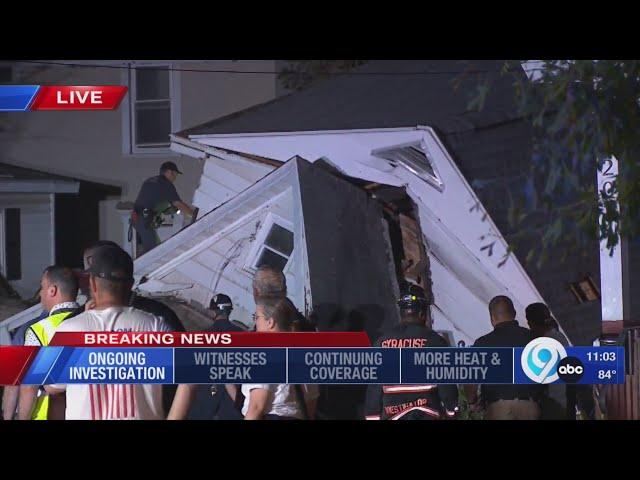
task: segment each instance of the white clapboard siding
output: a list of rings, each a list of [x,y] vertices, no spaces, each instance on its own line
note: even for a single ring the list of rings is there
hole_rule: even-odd
[[[238,192],[220,177],[216,178],[211,178],[203,176],[202,175],[198,191],[202,190],[207,193],[210,197],[220,201],[222,203],[234,197]]]
[[[224,160],[212,157],[206,161],[198,188],[194,194],[193,203],[205,213],[213,209],[232,198],[238,193],[247,188],[271,171],[273,167],[246,160]]]
[[[215,293],[224,293],[230,296],[234,305],[234,318],[248,325],[252,323],[251,316],[255,309],[251,287],[253,272],[246,265],[253,260],[249,256],[254,254],[255,242],[260,235],[262,228],[266,228],[266,217],[270,212],[290,223],[294,223],[293,206],[293,192],[291,188],[285,188],[281,186],[279,191],[268,189],[233,209],[225,224],[241,219],[234,227],[227,230],[211,244],[206,245],[206,241],[218,232],[216,224],[189,238],[188,245],[195,246],[193,253],[171,267],[170,271],[152,278],[156,281],[168,284],[179,283],[189,283],[194,287],[181,291],[178,296],[184,300],[196,302],[206,307]],[[286,272],[287,282],[295,298],[302,296],[293,291],[297,285],[302,285],[304,281],[296,278],[297,273],[304,269],[291,268]],[[301,243],[299,239],[294,239],[295,244]],[[201,244],[205,248],[197,248]]]
[[[429,254],[432,285],[432,290],[434,297],[434,302],[437,307],[433,309],[434,313],[434,328],[453,331],[456,341],[463,340],[468,344],[491,330],[486,303],[480,299],[464,285],[456,275],[431,254]],[[436,312],[441,319],[443,314],[444,318],[452,327],[447,329],[444,325],[439,324]]]
[[[205,164],[203,171],[204,175],[211,177],[219,176],[221,171],[225,171],[224,175],[233,182],[238,184],[238,187],[244,189],[243,184],[251,185],[263,177],[275,168],[271,166],[263,164],[250,160],[235,160],[221,159],[214,157],[210,157]]]

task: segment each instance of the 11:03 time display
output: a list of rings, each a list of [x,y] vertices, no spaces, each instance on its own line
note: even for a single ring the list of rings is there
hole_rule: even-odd
[[[616,361],[616,352],[610,351],[606,351],[600,352],[596,351],[594,352],[587,352],[587,357],[589,361],[600,362],[605,362],[609,361],[614,362]]]

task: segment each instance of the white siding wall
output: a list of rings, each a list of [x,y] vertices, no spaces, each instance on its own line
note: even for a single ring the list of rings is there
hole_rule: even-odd
[[[45,194],[31,194],[27,195],[0,195],[0,208],[19,208],[21,225],[21,265],[22,275],[21,279],[10,282],[14,289],[24,298],[29,298],[35,294],[38,289],[43,268],[55,262],[51,256],[54,233],[51,228],[52,216],[49,195]]]
[[[270,166],[251,161],[235,160],[224,160],[212,157],[208,159],[205,163],[198,187],[195,193],[193,202],[201,211],[201,215],[211,210],[234,197],[238,193],[247,188],[274,169]]]
[[[361,132],[333,132],[223,136],[197,139],[207,145],[241,151],[284,161],[296,154],[313,161],[324,156],[350,176],[391,185],[406,185],[408,193],[418,205],[422,230],[427,239],[429,249],[439,257],[443,268],[435,267],[436,271],[433,275],[435,299],[445,314],[435,313],[443,324],[440,328],[447,331],[444,324],[449,323],[457,341],[464,339],[467,343],[492,329],[486,314],[488,301],[497,294],[508,294],[514,301],[520,323],[524,322],[524,307],[532,302],[544,301],[514,255],[502,267],[498,266],[506,247],[496,227],[489,221],[483,221],[484,207],[477,211],[470,211],[476,200],[469,187],[444,148],[431,131],[406,129]],[[371,156],[371,150],[423,139],[432,155],[445,189],[439,191],[401,167],[393,168],[387,162]],[[481,249],[487,242],[486,238],[498,238],[491,258]]]
[[[254,247],[253,237],[261,230],[269,211],[285,220],[293,223],[293,200],[291,189],[267,210],[259,210],[252,214],[248,214],[242,225],[235,229],[206,249],[177,266],[175,270],[160,279],[165,284],[194,284],[193,288],[180,291],[180,297],[188,301],[193,300],[206,307],[215,293],[225,293],[231,298],[234,305],[233,320],[238,320],[252,327],[251,316],[255,310],[251,286],[253,274],[245,268]],[[298,290],[304,283],[298,278],[300,269],[291,263],[285,272],[288,289],[295,304],[297,298],[304,298]],[[295,238],[294,254],[302,244]],[[305,305],[296,305],[301,309]]]

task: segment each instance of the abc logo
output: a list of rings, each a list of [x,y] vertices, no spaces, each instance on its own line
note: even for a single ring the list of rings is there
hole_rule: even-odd
[[[584,373],[584,367],[582,363],[578,358],[574,357],[566,357],[560,361],[557,370],[559,378],[563,381],[569,383],[575,383],[579,381],[582,377]]]

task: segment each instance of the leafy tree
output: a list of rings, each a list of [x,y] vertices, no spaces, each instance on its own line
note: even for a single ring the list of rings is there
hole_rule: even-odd
[[[284,87],[291,90],[300,90],[319,80],[326,78],[331,74],[346,72],[365,63],[365,60],[289,60],[278,77]]]
[[[592,248],[594,239],[605,240],[611,254],[619,242],[619,236],[632,237],[639,235],[640,225],[640,61],[592,60],[538,61],[531,80],[523,75],[519,61],[505,61],[502,75],[512,75],[519,115],[532,121],[534,148],[530,169],[507,185],[510,229],[517,232],[509,238],[513,248],[525,241],[530,246],[527,261],[537,260],[538,267],[548,259],[551,251],[562,251],[561,259],[571,252]],[[493,82],[488,78],[480,82],[470,101],[469,108],[481,110]],[[611,166],[608,159],[614,155],[619,161],[619,175],[609,178],[610,183],[601,191],[597,191],[597,170],[606,174]],[[475,187],[481,188],[491,186],[487,183]],[[616,209],[616,195],[621,209]]]

